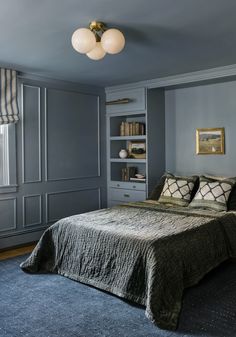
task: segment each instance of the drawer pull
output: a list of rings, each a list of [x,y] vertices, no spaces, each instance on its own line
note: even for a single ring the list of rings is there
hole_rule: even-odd
[[[130,195],[128,194],[124,194],[124,197],[130,197]]]
[[[117,184],[117,187],[120,187],[120,184]]]
[[[134,188],[136,188],[135,184],[133,187]]]

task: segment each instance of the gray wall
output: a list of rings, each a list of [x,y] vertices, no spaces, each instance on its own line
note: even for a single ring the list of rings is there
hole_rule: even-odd
[[[229,82],[203,85],[177,89],[167,90],[165,96],[166,120],[166,169],[173,172],[186,173],[205,173],[229,175],[236,176],[236,81]],[[196,128],[206,128],[217,127],[225,127],[225,133],[226,155],[196,155],[195,148],[195,134]]]
[[[36,240],[39,238],[45,228],[62,217],[97,209],[106,206],[105,128],[104,89],[87,86],[79,86],[64,82],[41,80],[24,75],[20,80],[19,101],[21,108],[21,119],[16,126],[17,140],[17,193],[0,194],[0,249]]]

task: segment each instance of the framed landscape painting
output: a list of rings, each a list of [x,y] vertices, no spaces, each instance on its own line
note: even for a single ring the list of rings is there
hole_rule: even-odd
[[[128,144],[129,157],[131,158],[140,159],[145,159],[146,157],[146,142],[144,141],[129,141]]]
[[[225,152],[225,135],[224,128],[202,128],[196,130],[196,153],[199,154],[224,154]]]

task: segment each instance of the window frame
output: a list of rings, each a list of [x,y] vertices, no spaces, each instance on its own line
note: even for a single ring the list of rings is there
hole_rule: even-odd
[[[9,184],[7,185],[0,185],[0,194],[7,193],[12,193],[17,192],[17,188],[16,171],[16,125],[14,124],[8,124],[8,140],[9,160]]]

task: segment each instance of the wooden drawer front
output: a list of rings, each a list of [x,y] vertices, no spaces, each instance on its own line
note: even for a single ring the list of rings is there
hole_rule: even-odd
[[[111,188],[110,191],[110,200],[113,201],[113,200],[122,202],[143,201],[146,199],[146,192],[142,191],[136,191],[125,189],[121,189]]]
[[[109,184],[110,187],[115,188],[124,189],[128,189],[140,191],[146,191],[146,184],[144,183],[137,183],[127,182],[111,181]]]
[[[133,111],[144,110],[146,109],[145,90],[145,88],[139,88],[135,89],[115,92],[111,93],[108,93],[106,97],[106,101],[112,101],[125,98],[130,98],[131,102],[123,104],[107,105],[107,112],[110,113],[125,112],[129,111],[129,112]]]

